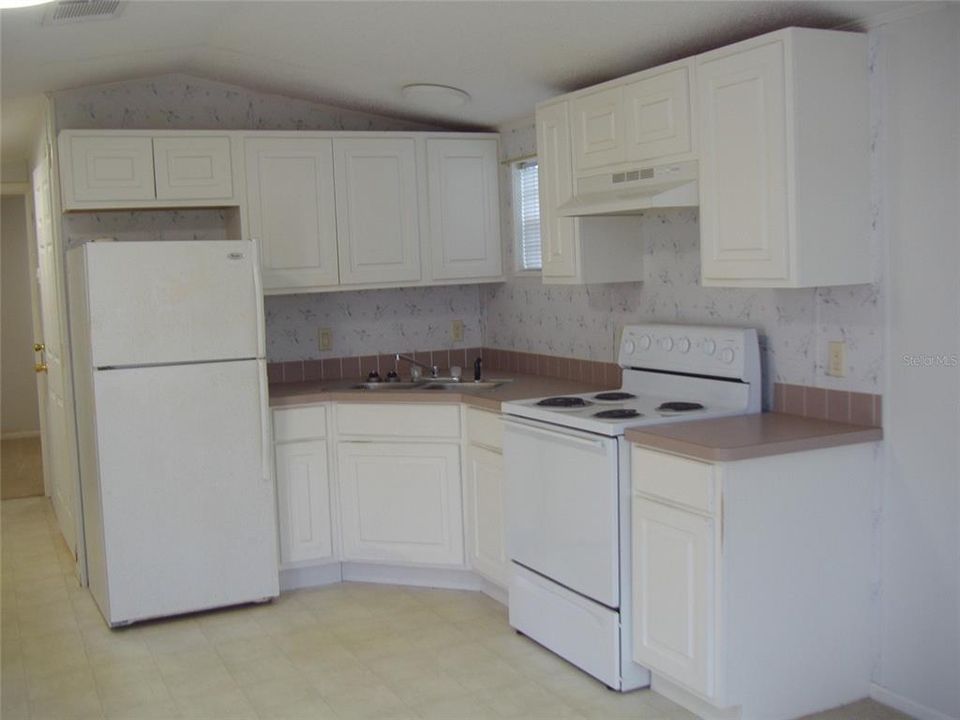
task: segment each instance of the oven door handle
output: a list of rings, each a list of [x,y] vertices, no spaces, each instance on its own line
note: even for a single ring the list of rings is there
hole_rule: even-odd
[[[604,439],[591,437],[573,433],[552,427],[548,428],[541,425],[535,425],[513,418],[504,417],[503,421],[505,429],[509,428],[520,432],[543,437],[556,441],[568,442],[595,449],[603,450],[604,446]]]

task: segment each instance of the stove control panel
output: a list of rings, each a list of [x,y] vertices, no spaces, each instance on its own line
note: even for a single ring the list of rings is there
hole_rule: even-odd
[[[759,382],[760,370],[758,335],[756,329],[666,324],[627,325],[623,330],[618,359],[621,367],[684,373],[736,379],[748,382]]]

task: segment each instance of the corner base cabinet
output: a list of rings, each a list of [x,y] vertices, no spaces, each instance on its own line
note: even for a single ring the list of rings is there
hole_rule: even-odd
[[[872,498],[877,466],[877,445],[869,443],[713,464],[636,445],[631,448],[632,500],[632,604],[633,660],[652,671],[654,688],[702,717],[750,720],[785,720],[854,701],[870,694],[871,632],[870,620]]]
[[[339,482],[341,494],[344,560],[350,561],[463,566],[459,448],[455,444],[378,442],[339,442],[338,447]]]

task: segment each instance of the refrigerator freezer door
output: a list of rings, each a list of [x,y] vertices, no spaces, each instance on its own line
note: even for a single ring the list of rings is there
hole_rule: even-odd
[[[279,594],[275,496],[272,476],[264,477],[262,455],[270,450],[261,441],[262,404],[258,388],[262,364],[251,360],[227,362],[108,370],[95,372],[96,414],[102,511],[102,528],[111,624],[258,600]]]
[[[149,365],[256,357],[264,355],[257,329],[262,323],[262,298],[258,292],[256,247],[249,241],[162,241],[158,242],[115,242],[89,243],[81,250],[87,253],[87,282],[90,310],[90,328],[94,367]]]

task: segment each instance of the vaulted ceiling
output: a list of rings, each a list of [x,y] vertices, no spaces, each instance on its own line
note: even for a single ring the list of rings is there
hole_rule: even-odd
[[[493,127],[531,113],[538,100],[787,25],[857,28],[862,21],[906,2],[725,2],[618,2],[432,1],[359,2],[344,0],[317,2],[136,1],[124,3],[117,17],[63,25],[41,23],[50,6],[1,11],[2,53],[0,60],[5,152],[13,148],[39,93],[176,71],[339,106],[460,127]],[[421,82],[451,85],[468,91],[472,101],[460,107],[434,112],[412,106],[400,96],[402,85]]]

